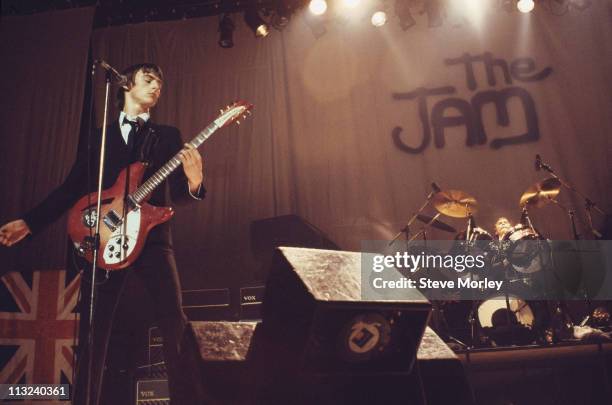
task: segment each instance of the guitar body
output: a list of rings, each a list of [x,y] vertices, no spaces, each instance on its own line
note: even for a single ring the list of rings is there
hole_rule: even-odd
[[[144,202],[139,205],[127,203],[125,197],[136,190],[142,179],[146,167],[143,163],[137,162],[124,169],[120,174],[115,184],[109,189],[102,191],[101,200],[100,244],[98,258],[98,267],[108,270],[119,270],[127,267],[133,263],[140,254],[144,246],[149,231],[154,227],[169,220],[174,214],[172,207],[156,207]],[[94,239],[96,217],[95,213],[98,193],[94,192],[81,198],[69,211],[68,222],[68,232],[77,250],[84,258],[93,264]],[[128,188],[125,183],[129,177]]]

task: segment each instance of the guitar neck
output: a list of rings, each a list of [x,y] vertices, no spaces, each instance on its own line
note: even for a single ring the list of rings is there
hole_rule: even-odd
[[[179,152],[175,155],[165,164],[159,169],[136,190],[130,195],[130,199],[139,205],[143,201],[175,170],[182,164],[179,158]],[[212,122],[188,143],[195,148],[197,148],[211,136],[215,131],[219,129],[215,122]]]

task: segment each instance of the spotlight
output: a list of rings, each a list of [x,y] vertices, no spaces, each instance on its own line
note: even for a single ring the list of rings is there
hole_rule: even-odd
[[[234,44],[233,41],[233,33],[235,26],[233,21],[229,14],[223,14],[220,20],[218,30],[220,34],[219,40],[218,42],[220,47],[225,48],[232,48]]]
[[[289,7],[285,2],[279,2],[278,6],[277,6],[272,15],[270,22],[273,27],[279,31],[283,29],[288,25],[292,10]]]
[[[245,22],[254,33],[256,37],[261,38],[266,37],[269,33],[269,27],[265,21],[260,17],[258,11],[254,8],[250,8],[245,11],[244,18]]]
[[[327,9],[327,2],[324,0],[311,0],[309,5],[309,9],[312,14],[317,15],[321,15],[325,13]]]
[[[371,23],[376,27],[380,27],[382,26],[386,23],[387,19],[387,14],[383,11],[377,11],[372,15],[371,19]]]
[[[416,23],[410,11],[407,1],[403,0],[396,0],[395,7],[395,12],[398,17],[400,22],[400,26],[403,31],[406,31]]]
[[[535,4],[533,0],[519,0],[517,4],[517,7],[519,11],[523,13],[527,13],[533,10],[535,5]]]

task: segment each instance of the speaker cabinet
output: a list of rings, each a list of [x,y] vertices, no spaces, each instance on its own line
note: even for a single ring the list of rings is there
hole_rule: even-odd
[[[380,373],[410,373],[416,357],[416,351],[423,335],[431,309],[430,303],[417,292],[414,299],[398,301],[366,301],[361,298],[361,253],[286,247],[282,247],[277,250],[267,284],[263,305],[263,326],[267,335],[280,349],[285,351],[288,361],[299,363],[299,369],[306,373],[366,375]]]

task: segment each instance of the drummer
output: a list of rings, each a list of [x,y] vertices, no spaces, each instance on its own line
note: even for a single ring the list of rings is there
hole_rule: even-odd
[[[503,240],[503,239],[507,233],[513,230],[513,227],[510,222],[506,217],[499,217],[495,223],[495,235],[497,236],[498,240]]]

